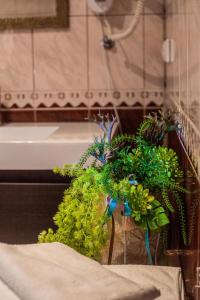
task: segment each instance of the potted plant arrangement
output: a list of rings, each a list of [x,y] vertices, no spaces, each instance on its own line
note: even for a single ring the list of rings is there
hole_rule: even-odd
[[[166,133],[177,128],[169,112],[159,112],[159,114],[153,114],[146,117],[139,127],[135,136],[129,135],[119,135],[112,137],[113,126],[117,122],[114,117],[98,115],[96,119],[103,132],[102,137],[96,137],[93,144],[85,152],[77,165],[66,165],[62,168],[55,168],[54,172],[64,176],[72,177],[71,186],[65,191],[63,200],[59,207],[54,219],[57,230],[49,229],[40,233],[38,242],[60,242],[68,245],[85,255],[98,260],[109,238],[110,242],[108,263],[111,263],[114,237],[115,214],[117,210],[121,212],[124,218],[128,218],[144,232],[145,246],[149,264],[153,264],[154,260],[151,253],[150,240],[153,233],[160,237],[161,232],[165,232],[170,220],[170,216],[176,209],[178,213],[182,239],[185,245],[187,242],[184,207],[184,203],[180,194],[186,191],[182,188],[183,174],[180,168],[177,155],[173,150],[163,145],[163,141]]]

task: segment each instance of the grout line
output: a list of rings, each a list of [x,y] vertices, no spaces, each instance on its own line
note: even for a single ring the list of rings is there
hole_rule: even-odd
[[[145,31],[145,15],[142,15],[142,32],[143,44],[142,42],[143,47],[142,51],[143,55],[143,90],[145,90],[146,86],[146,57],[145,53],[146,43],[145,36],[146,38]],[[144,104],[143,114],[143,118],[146,114],[146,108]]]
[[[36,76],[35,69],[35,59],[34,42],[34,31],[32,28],[31,33],[31,45],[32,61],[32,75],[33,93],[34,93],[36,89],[35,76]],[[34,108],[33,113],[33,118],[34,122],[37,122],[37,113],[35,109],[36,108],[35,104],[36,106],[35,100],[33,100],[33,104]]]
[[[92,110],[100,110],[98,109],[105,110],[115,110],[116,107],[118,111],[119,110],[140,110],[144,109],[144,106],[147,110],[150,109],[156,109],[162,106],[162,103],[161,105],[147,106],[142,105],[140,106],[103,106],[77,107],[59,108],[37,108],[37,111],[76,111],[84,111],[89,109]],[[16,112],[23,111],[30,112],[34,110],[29,108],[27,109],[19,108],[17,109],[2,109],[2,111],[11,112]]]
[[[86,8],[86,65],[87,63],[86,68],[87,75],[86,73],[87,80],[86,78],[87,82],[87,92],[90,91],[90,53],[89,48],[90,50],[89,32],[89,25],[88,8],[87,1],[85,2]],[[88,114],[87,118],[89,119],[91,116],[91,109],[90,111],[89,102],[88,104]]]
[[[34,49],[34,32],[32,28],[31,33],[31,48],[32,64],[32,83],[33,91],[35,91],[35,64]]]
[[[163,24],[163,41],[167,39],[167,9],[166,11],[167,2],[168,1],[164,0],[164,7]],[[164,97],[163,102],[164,100],[164,105],[165,107],[165,102],[167,101],[166,97],[167,89],[167,65],[164,61],[163,59],[164,69],[164,78],[163,76],[164,85],[163,83],[164,89]]]
[[[123,16],[131,16],[135,15],[134,13],[130,13],[126,12],[128,13],[110,14],[106,14],[106,17],[116,17],[120,16],[118,17]],[[151,12],[153,13],[142,13],[142,16],[150,15],[154,15],[161,16],[163,15],[163,11],[162,13],[155,13]],[[84,17],[87,15],[83,14],[79,14],[81,15],[71,15],[68,17],[73,18]],[[87,14],[89,18],[90,17],[96,17],[94,18],[98,17],[94,14]],[[103,16],[102,14],[101,16]]]
[[[39,93],[56,93],[63,92],[70,93],[83,92],[87,92],[87,90],[85,89],[76,89],[78,90],[70,89],[50,90],[50,89],[48,90],[46,90],[48,89],[40,90],[39,89],[34,92]],[[31,93],[33,92],[32,88],[31,90],[2,90],[1,88],[1,93]],[[103,88],[95,89],[97,88],[93,88],[89,90],[92,92],[100,92],[115,91],[115,89],[111,88]],[[142,88],[137,87],[133,88],[121,88],[117,90],[119,91],[141,91],[141,93],[144,89]],[[164,90],[161,88],[156,89],[152,88],[149,88],[145,90],[151,92],[161,92]]]
[[[143,50],[142,48],[143,56],[143,88],[145,91],[146,85],[146,54],[145,56],[146,48],[146,42],[145,37],[146,39],[145,30],[146,21],[145,23],[145,18],[143,15],[142,22],[143,23],[142,26],[143,24],[142,30],[143,44],[142,42],[143,46]]]
[[[87,77],[87,92],[90,88],[90,78],[89,74],[90,70],[89,55],[89,24],[88,11],[88,7],[87,7],[86,8],[86,17],[85,15],[86,19],[86,59],[87,67],[86,65]],[[86,7],[87,5],[87,3],[86,1]]]

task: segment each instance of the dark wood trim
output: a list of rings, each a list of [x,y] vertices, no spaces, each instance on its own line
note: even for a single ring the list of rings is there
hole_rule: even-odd
[[[169,259],[169,263],[173,266],[179,265],[182,269],[185,280],[186,288],[188,299],[193,299],[198,300],[195,298],[196,270],[200,257],[199,249],[200,241],[200,187],[198,181],[195,176],[193,172],[189,161],[186,155],[184,150],[181,145],[177,135],[175,132],[169,134],[169,147],[175,150],[178,155],[180,163],[184,172],[185,176],[185,186],[189,192],[183,195],[185,203],[186,213],[186,220],[189,238],[191,230],[191,224],[193,228],[191,241],[189,245],[184,246],[180,238],[180,234],[178,234],[180,225],[176,220],[176,218],[173,218],[170,227],[169,246],[170,252]],[[179,252],[175,251],[179,249]]]
[[[57,16],[55,17],[44,17],[22,18],[8,18],[4,19],[0,18],[0,30],[7,30],[11,29],[18,30],[36,29],[47,28],[64,28],[69,26],[69,1],[67,0],[56,0],[57,6]]]
[[[39,183],[37,184],[46,183],[53,183],[58,184],[62,183],[65,184],[69,184],[71,180],[69,179],[71,178],[61,176],[57,174],[54,174],[53,170],[0,170],[0,184],[3,183]]]

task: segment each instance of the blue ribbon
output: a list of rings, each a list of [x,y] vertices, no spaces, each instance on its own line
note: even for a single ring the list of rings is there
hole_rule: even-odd
[[[108,204],[108,209],[107,213],[110,218],[113,214],[117,207],[117,201],[114,199],[110,199],[110,200]]]
[[[149,232],[148,228],[147,228],[145,236],[145,245],[148,257],[148,262],[151,266],[153,264],[151,252],[149,238]]]
[[[108,196],[107,201],[107,202],[108,207],[107,214],[110,218],[112,216],[117,207],[117,201],[114,199],[110,199]],[[132,211],[127,200],[124,203],[124,216],[131,216]],[[135,180],[129,180],[129,183],[132,185],[136,185],[139,183]]]
[[[128,182],[132,185],[137,185],[138,184],[137,180],[131,180]]]
[[[127,200],[126,202],[125,200],[124,205],[124,216],[131,216],[132,211]]]
[[[124,216],[131,216],[132,211],[127,200],[124,202]],[[139,183],[135,180],[129,180],[129,183],[132,185],[136,185]]]

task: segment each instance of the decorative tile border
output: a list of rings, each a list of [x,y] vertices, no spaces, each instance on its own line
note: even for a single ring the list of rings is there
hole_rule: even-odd
[[[71,91],[37,91],[33,92],[27,91],[15,92],[10,92],[2,91],[0,94],[0,101],[2,110],[23,109],[39,109],[46,108],[50,109],[61,108],[59,109],[70,107],[91,107],[118,106],[134,106],[136,105],[147,106],[152,103],[158,106],[162,105],[164,101],[164,91],[160,90],[156,91],[140,90],[109,90]]]

